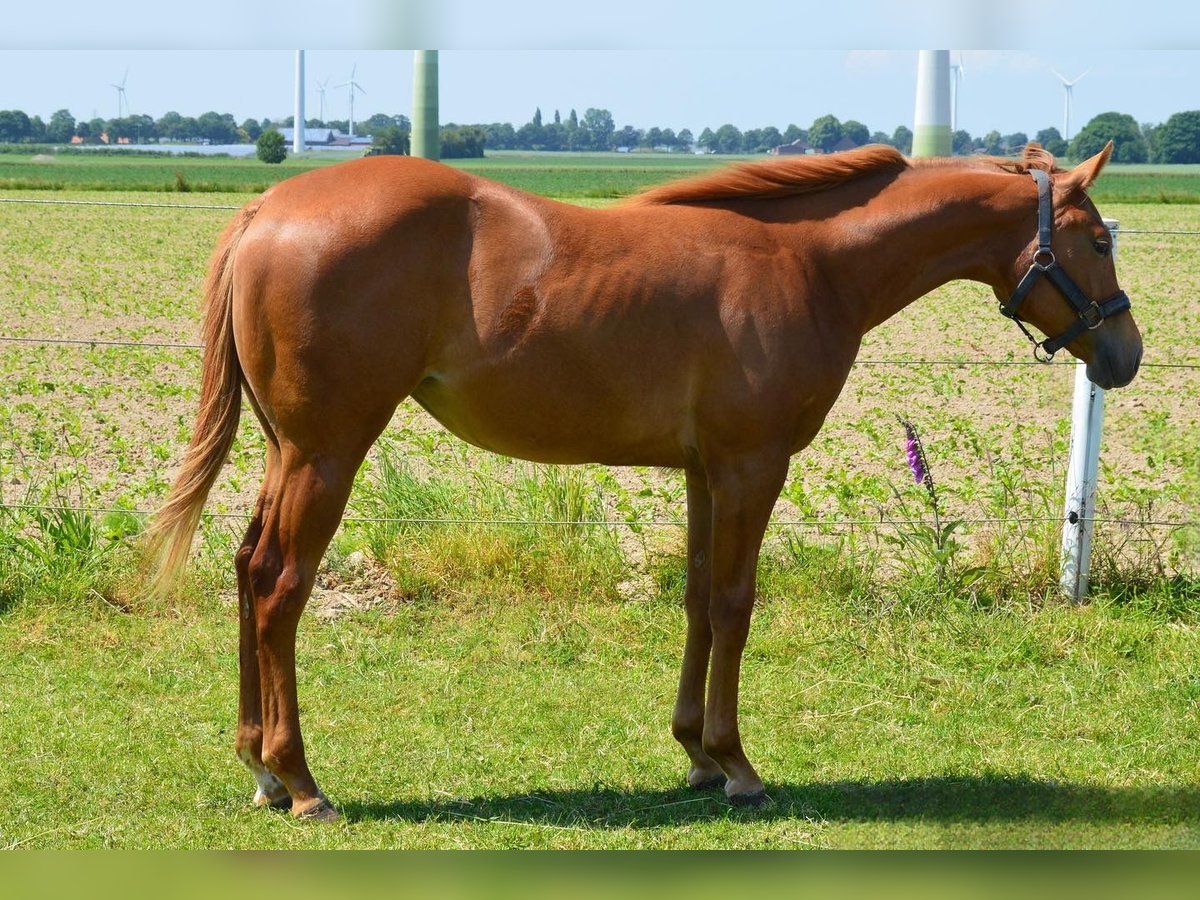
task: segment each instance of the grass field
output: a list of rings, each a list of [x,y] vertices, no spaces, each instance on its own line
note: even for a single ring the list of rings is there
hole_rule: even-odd
[[[306,169],[341,162],[359,154],[323,150],[292,157],[279,166],[268,166],[254,159],[226,159],[89,156],[81,154],[25,157],[12,154],[0,154],[0,190],[142,191],[165,192],[260,192],[274,183]],[[500,150],[481,160],[456,160],[448,163],[534,193],[563,198],[612,198],[624,196],[671,177],[692,175],[732,161],[765,158],[638,153],[524,153]],[[1092,192],[1098,203],[1161,203],[1192,204],[1200,202],[1200,166],[1111,165]]]
[[[1094,602],[1071,609],[1054,595],[1058,517],[1072,367],[867,365],[858,366],[819,439],[795,460],[778,519],[907,520],[900,528],[774,526],[769,537],[744,681],[744,734],[776,805],[754,813],[682,789],[682,756],[666,729],[682,635],[682,528],[639,523],[682,516],[682,479],[655,471],[530,467],[467,448],[406,403],[363,471],[301,632],[301,696],[314,772],[347,817],[334,829],[308,828],[247,806],[251,784],[230,751],[237,697],[230,556],[261,473],[262,440],[248,420],[212,501],[198,556],[184,596],[158,604],[140,596],[130,550],[137,514],[0,511],[0,733],[6,735],[0,846],[561,846],[1200,846],[1200,791],[1195,752],[1200,706],[1200,533],[1149,523],[1197,518],[1200,500],[1200,369],[1151,368],[1108,401],[1101,492],[1104,516],[1127,523],[1100,526]],[[3,502],[148,509],[162,496],[194,416],[199,355],[186,349],[0,343],[0,482]],[[226,211],[0,204],[0,306],[7,336],[194,342],[199,284]],[[1117,264],[1154,362],[1198,363],[1200,238],[1145,233],[1122,236]],[[1027,349],[981,285],[951,284],[867,336],[862,359],[1026,359]],[[643,184],[713,164],[710,158],[536,158],[505,155],[464,166],[530,189],[593,204]],[[83,163],[95,180],[69,190],[0,192],[21,199],[92,199],[163,202],[156,186],[179,163],[189,184],[226,184],[264,170],[257,163],[105,159]],[[949,517],[1040,520],[966,525],[940,590],[929,560],[913,549],[929,519],[924,496],[907,475],[896,412],[921,427]],[[1200,230],[1198,205],[1103,202],[1100,209],[1130,230]],[[613,520],[617,526],[390,525],[362,520],[381,517]],[[174,197],[179,203],[238,206],[248,193]]]

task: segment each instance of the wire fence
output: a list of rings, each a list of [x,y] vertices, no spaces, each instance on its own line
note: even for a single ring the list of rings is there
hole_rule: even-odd
[[[12,343],[53,346],[58,345],[90,348],[107,347],[154,349],[176,349],[202,352],[204,345],[199,343],[147,341],[131,341],[102,338],[68,338],[0,335],[0,343]],[[1026,366],[1043,367],[1048,365],[1071,366],[1073,362],[1066,360],[1046,364],[1036,360],[976,358],[932,359],[897,357],[856,359],[854,366],[939,366],[952,367],[983,366],[987,367]],[[1141,368],[1182,369],[1200,369],[1200,360],[1196,361],[1159,363],[1142,361]]]
[[[631,527],[684,527],[688,523],[683,518],[628,519],[506,519],[467,517],[446,517],[442,518],[367,516],[348,515],[340,520],[346,523],[361,524],[518,526],[523,527]],[[891,527],[914,526],[918,521],[909,518],[832,519],[772,519],[770,526],[777,527],[821,529],[828,528]],[[146,518],[154,515],[156,511],[123,507],[85,506],[45,504],[0,503],[0,509],[15,511],[41,511],[98,515],[129,515]],[[1076,520],[1106,525],[1191,528],[1200,526],[1200,520],[1165,520],[1086,517]],[[1063,516],[1006,516],[995,517],[955,518],[955,522],[966,525],[1058,523],[1063,521]],[[250,513],[206,512],[201,515],[206,519],[249,521]]]
[[[439,525],[454,526],[597,527],[684,527],[684,519],[527,519],[378,517],[349,515],[341,521],[352,524]],[[0,335],[0,343],[89,348],[202,351],[204,344],[191,342],[128,340],[108,338],[66,338],[43,336]],[[0,197],[0,203],[39,206],[98,207],[141,209],[188,209],[214,211],[237,211],[240,205]],[[982,358],[930,359],[896,357],[857,359],[854,366],[937,367],[970,367],[1047,366],[1038,360]],[[771,522],[772,527],[827,529],[898,527],[915,525],[913,519],[881,518],[864,519],[778,519]],[[34,511],[98,515],[125,514],[140,517],[151,517],[155,511],[122,507],[86,506],[0,502],[0,509],[11,511]],[[1165,527],[1181,529],[1200,527],[1200,520],[1161,520],[1094,517],[1082,520],[1096,524],[1129,527]],[[1005,516],[955,519],[964,525],[1061,523],[1064,516]],[[1120,235],[1200,236],[1200,230],[1121,228]],[[1200,360],[1179,362],[1142,362],[1142,367],[1169,370],[1200,370]],[[251,513],[204,512],[202,518],[247,521]],[[1049,364],[1061,367],[1074,365],[1069,361]]]

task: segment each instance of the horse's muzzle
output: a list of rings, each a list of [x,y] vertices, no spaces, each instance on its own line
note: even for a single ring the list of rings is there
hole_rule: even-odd
[[[1140,343],[1134,352],[1112,351],[1100,352],[1087,366],[1086,371],[1088,379],[1098,386],[1106,390],[1123,387],[1132,382],[1140,367],[1143,351]]]

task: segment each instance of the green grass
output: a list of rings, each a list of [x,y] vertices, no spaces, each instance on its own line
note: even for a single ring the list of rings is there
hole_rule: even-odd
[[[155,192],[258,192],[299,172],[357,157],[357,152],[321,152],[306,153],[273,167],[253,159],[225,159],[93,156],[78,154],[36,158],[14,154],[0,155],[0,190],[150,191]],[[765,157],[696,156],[691,154],[543,153],[493,151],[483,160],[451,160],[448,164],[531,192],[563,198],[600,199],[622,197],[670,178],[698,174],[737,159],[761,159]],[[1091,193],[1098,203],[1155,203],[1192,204],[1200,202],[1200,166],[1128,166],[1111,165]]]
[[[216,158],[133,156],[126,158],[109,155],[91,157],[80,154],[56,156],[51,159],[0,155],[0,190],[199,192],[238,192],[259,193],[277,182],[306,170],[356,157],[361,154],[331,152],[293,157],[278,165],[267,165],[254,158]]]
[[[995,615],[953,603],[918,617],[874,613],[854,599],[777,571],[763,589],[743,672],[743,734],[776,803],[761,812],[731,809],[718,794],[694,794],[682,786],[683,757],[666,730],[684,624],[675,592],[618,601],[559,596],[526,603],[480,593],[448,603],[416,600],[326,623],[306,616],[298,649],[307,743],[315,774],[346,816],[335,828],[297,827],[289,817],[250,808],[251,781],[231,752],[236,704],[236,620],[231,603],[200,595],[186,605],[128,614],[86,596],[20,603],[0,619],[0,678],[17,701],[0,706],[8,763],[0,771],[6,810],[0,844],[36,847],[574,847],[1199,846],[1200,790],[1194,774],[1200,688],[1193,671],[1200,631],[1161,627],[1139,614],[1098,606]]]

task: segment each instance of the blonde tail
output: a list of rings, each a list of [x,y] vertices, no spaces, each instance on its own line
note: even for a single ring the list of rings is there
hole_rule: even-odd
[[[232,288],[234,260],[241,238],[262,202],[261,198],[242,209],[224,232],[213,256],[205,286],[203,334],[204,350],[200,403],[192,438],[181,467],[166,501],[155,515],[147,534],[146,559],[155,568],[151,583],[154,594],[163,594],[174,586],[189,556],[193,536],[198,526],[205,501],[232,446],[240,419],[242,373],[236,350],[232,324]]]

